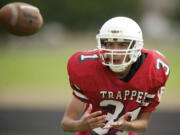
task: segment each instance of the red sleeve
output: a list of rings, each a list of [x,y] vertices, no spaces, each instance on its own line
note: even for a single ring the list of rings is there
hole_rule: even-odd
[[[82,83],[83,79],[82,81],[81,77],[79,73],[81,72],[78,69],[78,59],[79,53],[74,54],[70,59],[69,59],[67,67],[69,78],[70,85],[73,91],[72,94],[77,98],[83,102],[85,102],[85,103],[89,102],[89,100],[86,95],[85,95],[83,90],[82,87],[83,81]]]
[[[152,82],[150,87],[148,93],[146,93],[145,98],[143,104],[143,108],[142,108],[141,112],[150,111],[156,110],[156,108],[159,104],[163,93],[164,93],[165,87],[166,82],[169,76],[170,71],[168,63],[164,56],[159,53],[158,53],[154,51],[153,56],[153,62],[151,66],[152,66],[151,71],[152,79],[151,77],[151,82]]]
[[[162,96],[164,92],[165,88],[164,86],[161,87],[154,90],[150,90],[148,94],[147,92],[145,96],[146,96],[144,101],[143,104],[143,109],[142,107],[141,112],[152,111],[156,110],[156,108],[159,104]]]

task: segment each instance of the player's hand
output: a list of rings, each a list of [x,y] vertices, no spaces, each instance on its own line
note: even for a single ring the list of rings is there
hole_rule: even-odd
[[[103,129],[107,129],[114,128],[122,130],[127,130],[128,126],[127,122],[128,124],[129,122],[129,117],[132,117],[132,112],[127,112],[127,113],[120,117],[117,121],[103,127]]]
[[[82,117],[81,116],[79,127],[81,131],[86,131],[91,130],[98,127],[104,127],[105,124],[104,124],[106,121],[106,115],[102,115],[102,111],[98,111],[91,113],[92,109],[92,105],[90,104],[88,108]]]

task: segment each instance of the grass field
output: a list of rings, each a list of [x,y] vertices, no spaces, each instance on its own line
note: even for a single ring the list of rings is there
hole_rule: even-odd
[[[1,68],[0,75],[1,73],[0,80],[1,86],[8,85],[8,86],[21,85],[46,85],[50,84],[51,85],[55,85],[60,83],[62,84],[66,84],[67,79],[66,66],[67,61],[69,56],[71,55],[66,52],[56,51],[47,51],[49,50],[43,51],[25,51],[20,50],[12,51],[13,50],[9,51],[0,52],[0,62]]]
[[[0,68],[1,66],[0,75],[0,86],[2,87],[6,86],[33,85],[55,85],[62,84],[67,85],[68,80],[66,68],[68,59],[75,51],[72,50],[64,51],[60,49],[58,50],[25,50],[1,50],[0,53]],[[180,54],[178,54],[177,50],[171,50],[170,52],[166,52],[165,54],[167,59],[168,59],[171,70],[171,74],[167,84],[167,88],[168,87],[174,90],[178,89],[179,87],[180,71],[179,72],[180,67],[180,63],[178,60]]]
[[[1,49],[0,54],[0,97],[1,97],[0,101],[3,101],[5,104],[7,98],[11,99],[14,102],[12,99],[16,97],[19,98],[25,95],[42,95],[42,93],[45,93],[45,96],[53,96],[57,95],[61,96],[65,94],[70,96],[71,90],[70,91],[66,68],[68,59],[74,52],[78,50],[83,50],[87,47],[82,47],[82,43],[72,41],[72,43],[67,44],[73,44],[77,47],[73,49],[69,48],[65,45],[56,49],[43,49],[39,48],[27,49],[15,48],[7,49]],[[178,61],[179,55],[180,57],[179,50],[180,48],[165,48],[161,46],[157,48],[165,55],[169,62],[171,69],[171,74],[167,83],[167,89],[170,94],[180,97],[179,87],[180,73],[180,62]],[[92,50],[94,47],[94,41],[93,43]],[[150,48],[154,48],[154,46],[150,46]],[[88,45],[87,49],[91,48]],[[8,102],[9,104],[12,102]]]

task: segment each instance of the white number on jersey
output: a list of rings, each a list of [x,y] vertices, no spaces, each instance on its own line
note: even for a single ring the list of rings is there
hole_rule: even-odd
[[[113,106],[114,108],[114,113],[112,114],[108,112],[106,115],[107,115],[107,121],[106,125],[108,125],[117,120],[123,115],[124,115],[125,107],[122,102],[113,100],[104,100],[100,102],[100,107],[105,108],[109,106]],[[98,135],[107,134],[109,131],[109,129],[96,128],[92,130],[98,134]],[[141,109],[141,107],[137,108],[136,110],[132,111],[132,116],[131,120],[135,120],[137,117]],[[124,132],[126,131],[122,132],[117,132],[116,135],[128,135],[128,132]]]
[[[98,59],[98,55],[97,54],[93,54],[91,55],[80,55],[79,58],[80,63],[86,60],[97,60]]]
[[[162,67],[165,68],[166,68],[166,70],[165,75],[169,75],[170,70],[168,65],[162,60],[161,59],[157,59],[156,67],[159,71]]]

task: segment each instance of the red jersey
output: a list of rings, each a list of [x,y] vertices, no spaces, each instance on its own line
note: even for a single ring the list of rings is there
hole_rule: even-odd
[[[127,112],[132,112],[132,116],[131,120],[135,120],[140,113],[147,111],[151,111],[155,110],[160,101],[161,96],[163,92],[165,84],[169,74],[169,67],[165,57],[156,51],[152,50],[141,50],[143,58],[141,57],[136,61],[139,61],[138,65],[137,62],[132,65],[130,72],[134,72],[125,80],[121,80],[106,66],[102,65],[99,55],[98,50],[94,51],[84,52],[79,52],[75,54],[69,59],[68,66],[68,71],[70,83],[73,90],[73,95],[80,100],[88,104],[91,103],[93,107],[92,112],[101,110],[103,114],[107,115],[108,120],[106,124],[109,124],[117,120],[124,114]],[[125,131],[119,131],[116,129],[109,129],[96,128],[91,131],[85,132],[79,132],[75,134],[80,135],[135,135],[135,133],[129,133]]]

